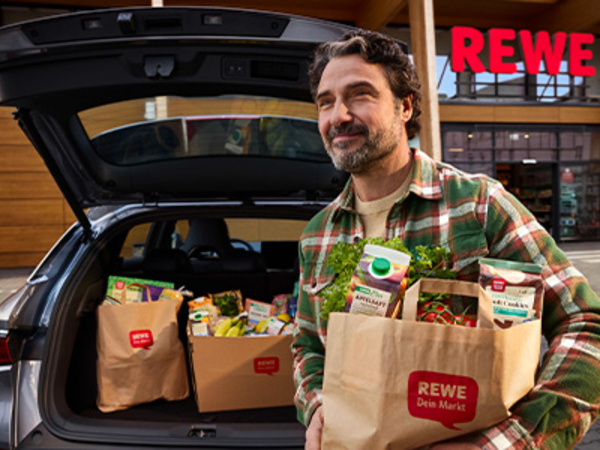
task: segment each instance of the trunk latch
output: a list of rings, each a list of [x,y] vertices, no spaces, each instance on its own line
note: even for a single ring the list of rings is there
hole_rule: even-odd
[[[145,59],[145,63],[144,67],[145,73],[148,78],[166,78],[170,77],[173,71],[175,64],[175,56],[164,55],[166,56],[147,56]]]
[[[187,435],[189,437],[204,439],[205,438],[216,438],[216,425],[192,425],[189,429]]]

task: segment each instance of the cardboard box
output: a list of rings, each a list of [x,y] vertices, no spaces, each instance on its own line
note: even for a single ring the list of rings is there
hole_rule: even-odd
[[[200,412],[207,412],[287,406],[294,404],[293,399],[295,390],[293,380],[291,344],[292,336],[224,337],[205,337],[189,336],[190,352],[196,400]]]

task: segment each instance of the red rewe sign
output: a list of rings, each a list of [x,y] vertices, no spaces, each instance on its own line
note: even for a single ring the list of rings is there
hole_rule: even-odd
[[[473,379],[468,377],[428,371],[415,371],[410,374],[408,382],[408,408],[411,416],[440,422],[445,427],[454,430],[460,430],[453,424],[470,422],[475,418],[478,398],[478,383]]]
[[[151,330],[134,330],[129,333],[129,336],[131,347],[136,348],[142,348],[147,350],[154,344],[153,337]]]
[[[568,45],[568,51],[569,73],[574,76],[594,77],[596,73],[596,68],[592,66],[586,66],[583,62],[592,60],[593,56],[592,51],[584,48],[585,44],[594,44],[594,35],[590,33],[569,33],[559,32],[553,35],[553,40],[548,32],[542,30],[536,34],[535,43],[531,32],[527,30],[516,31],[511,29],[490,29],[488,33],[489,61],[489,67],[487,71],[479,56],[485,45],[485,39],[484,34],[475,28],[467,27],[453,27],[452,32],[452,44],[451,63],[453,72],[463,72],[467,64],[473,72],[479,73],[488,71],[492,73],[512,74],[518,70],[516,64],[511,62],[505,62],[504,58],[514,56],[514,47],[507,44],[511,41],[519,40],[523,59],[527,73],[532,74],[538,74],[543,59],[548,74],[555,75],[560,72],[560,65]]]
[[[254,369],[255,373],[260,374],[266,374],[272,376],[279,371],[279,357],[261,357],[254,359]]]
[[[504,292],[506,288],[506,280],[498,278],[493,278],[492,281],[491,289],[496,292]]]

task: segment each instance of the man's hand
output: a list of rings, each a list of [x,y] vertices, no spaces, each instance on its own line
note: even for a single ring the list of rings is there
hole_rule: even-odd
[[[306,432],[306,437],[305,450],[321,450],[321,441],[323,425],[323,419],[322,406],[319,406],[314,413]]]

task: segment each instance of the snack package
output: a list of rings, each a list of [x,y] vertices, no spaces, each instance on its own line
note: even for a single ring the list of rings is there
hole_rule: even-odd
[[[158,299],[164,288],[173,289],[175,283],[145,279],[115,276],[110,275],[108,279],[106,296],[123,303],[122,298],[126,299],[125,303],[135,303],[147,301],[147,297],[142,288],[138,286],[128,286],[132,284],[145,285],[150,289],[151,296],[153,300]]]
[[[275,306],[275,310],[274,314],[277,315],[285,313],[289,312],[288,311],[288,301],[291,296],[291,294],[280,294],[273,297],[273,305]]]
[[[242,296],[241,291],[237,290],[229,290],[231,291],[226,291],[216,294],[211,294],[210,296],[214,305],[219,308],[221,315],[228,316],[236,316],[243,311],[242,300]]]
[[[219,310],[213,303],[212,299],[209,297],[199,297],[195,299],[188,302],[189,312],[190,310],[190,315],[206,312],[210,324],[214,324],[216,320],[219,315]]]
[[[292,333],[293,324],[291,322],[287,322],[276,317],[273,317],[269,319],[266,329],[267,335],[275,336],[280,335],[291,335]]]
[[[485,258],[481,258],[479,282],[481,286],[490,296],[493,302],[494,318],[494,326],[498,329],[505,329],[526,321],[541,318],[542,313],[544,290],[541,274],[542,267],[537,264]]]
[[[355,313],[373,316],[379,316],[392,317],[400,300],[399,291],[404,277],[408,270],[411,257],[404,253],[377,245],[369,244],[365,246],[364,252],[355,270],[351,280],[346,302],[345,312]]]
[[[247,298],[245,301],[245,310],[248,314],[248,324],[252,327],[256,326],[261,321],[275,315],[275,305]]]
[[[172,289],[168,288],[164,288],[166,289],[163,289],[158,299],[159,300],[171,300],[181,302],[183,302],[184,298],[182,292]]]

